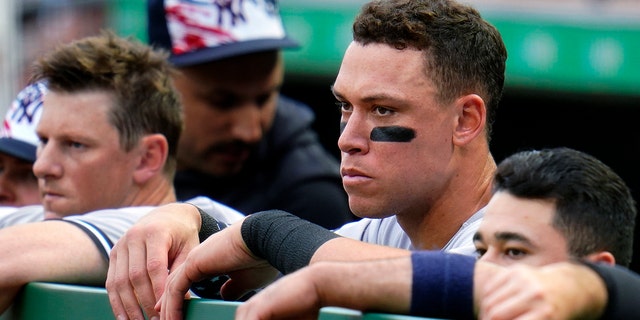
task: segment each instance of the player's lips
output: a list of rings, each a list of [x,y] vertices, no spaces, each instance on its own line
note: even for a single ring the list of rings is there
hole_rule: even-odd
[[[48,198],[55,197],[60,197],[62,194],[51,191],[46,190],[42,192],[42,196],[45,197],[50,197]]]
[[[364,173],[364,172],[354,168],[343,168],[341,171],[342,178],[343,184],[344,186],[360,183],[371,180],[372,178],[368,175]]]
[[[63,195],[63,193],[57,192],[56,191],[56,190],[47,184],[40,183],[39,186],[41,192],[40,192],[42,197],[59,197]]]

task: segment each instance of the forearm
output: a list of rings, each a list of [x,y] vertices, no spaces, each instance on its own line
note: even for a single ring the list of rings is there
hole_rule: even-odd
[[[373,244],[343,237],[338,237],[327,241],[317,248],[310,261],[311,264],[323,261],[359,261],[375,259],[396,258],[411,256],[411,251],[397,248]]]
[[[238,307],[235,319],[317,319],[321,308],[327,306],[334,306],[366,311],[380,311],[394,313],[407,313],[409,308],[411,285],[411,260],[407,257],[396,259],[386,259],[352,262],[323,261],[301,269],[283,277],[269,286]]]
[[[61,221],[47,221],[14,226],[0,230],[0,275],[0,286],[5,287],[21,286],[32,281],[54,281],[90,284],[103,283],[106,276],[107,263],[94,243],[84,232],[74,225]]]
[[[243,221],[241,229],[242,238],[248,249],[256,256],[267,261],[281,272],[287,274],[308,265],[313,255],[317,249],[329,240],[340,237],[329,230],[283,211],[273,210],[252,214]]]
[[[52,281],[83,284],[103,284],[106,277],[107,264],[96,246],[85,233],[75,226],[66,222],[58,221],[48,221],[21,225],[0,229],[0,236],[0,279],[0,307],[5,308],[12,303],[16,293],[22,286],[33,281]]]
[[[310,266],[308,272],[314,275],[314,285],[317,289],[321,306],[336,306],[365,311],[376,311],[401,314],[408,314],[410,309],[412,280],[412,263],[409,257],[402,258],[384,259],[354,262],[319,262]]]
[[[286,276],[267,287],[239,308],[240,319],[275,318],[317,317],[319,308],[327,306],[337,306],[369,312],[380,312],[418,315],[432,317],[472,318],[471,293],[474,258],[463,256],[458,260],[456,256],[438,252],[427,252],[397,258],[358,261],[320,261]],[[460,266],[465,272],[454,272]],[[431,297],[424,292],[430,292]]]
[[[311,263],[322,261],[354,261],[409,256],[411,251],[372,244],[341,237],[329,230],[288,213],[280,211],[267,211],[250,215],[242,223],[242,237],[247,247],[254,255],[267,261],[285,274],[290,273]]]

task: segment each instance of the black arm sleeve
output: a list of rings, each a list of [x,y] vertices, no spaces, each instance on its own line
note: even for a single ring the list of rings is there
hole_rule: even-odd
[[[198,211],[201,217],[201,224],[200,229],[198,234],[200,244],[204,241],[210,236],[216,233],[221,230],[219,222],[214,218],[199,207],[193,204],[186,202],[187,203],[193,205]]]
[[[200,243],[201,243],[205,240],[210,236],[220,231],[220,229],[218,221],[210,215],[208,214],[200,208],[196,206],[200,214],[201,218],[201,226],[200,230],[198,234]]]
[[[271,210],[251,214],[243,221],[241,229],[243,239],[249,249],[257,256],[266,260],[283,274],[287,274],[297,270],[307,265],[315,252],[321,245],[330,240],[339,236],[331,231],[284,211],[278,210]]]
[[[640,275],[620,266],[611,266],[600,264],[584,263],[598,274],[602,278],[606,285],[608,293],[608,302],[604,314],[601,319],[640,319],[640,307],[637,305],[640,301]]]

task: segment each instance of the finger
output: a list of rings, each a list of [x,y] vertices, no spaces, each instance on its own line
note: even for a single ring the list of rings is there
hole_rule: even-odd
[[[487,313],[498,319],[513,319],[517,317],[536,317],[548,319],[558,316],[554,306],[548,302],[544,289],[532,274],[527,273],[526,270],[518,270],[510,275],[510,282],[501,287],[501,291],[496,291],[495,295],[487,299]]]
[[[184,243],[176,244],[172,247],[170,254],[171,262],[170,260],[169,270],[172,271],[184,263],[188,256],[190,252],[200,244],[196,234],[187,237]],[[166,281],[166,273],[164,279]],[[164,289],[165,285],[161,287]]]
[[[171,239],[167,239],[162,232],[158,232],[145,242],[144,270],[146,270],[145,274],[141,276],[141,280],[146,280],[147,282],[143,283],[145,290],[148,286],[153,293],[154,300],[153,305],[158,301],[164,290],[168,274],[171,251]],[[143,261],[138,262],[143,264]]]
[[[129,258],[128,265],[122,267],[127,274],[134,293],[138,299],[124,302],[127,308],[133,308],[133,302],[138,302],[138,308],[142,308],[149,318],[159,315],[155,309],[155,305],[162,292],[167,273],[167,254],[166,244],[163,251],[158,248],[168,242],[165,238],[164,233],[140,231],[134,234],[128,243]],[[162,284],[157,285],[153,283],[154,279]],[[149,233],[153,236],[146,237]]]
[[[494,305],[500,303],[515,294],[521,293],[523,288],[530,288],[526,283],[530,283],[530,278],[527,267],[519,266],[513,266],[500,272],[492,277],[491,279],[484,284],[483,290],[481,290],[482,299],[482,303]]]
[[[186,264],[182,264],[173,271],[169,276],[167,280],[167,285],[161,298],[161,307],[160,314],[162,319],[182,319],[183,307],[186,291],[187,293],[189,287],[192,282],[186,276],[184,272]]]
[[[490,282],[485,287],[486,291],[483,291],[482,300],[480,304],[480,313],[485,316],[487,316],[491,319],[494,319],[495,315],[495,310],[507,300],[512,298],[514,294],[518,294],[520,290],[518,285],[516,285],[512,282],[508,281],[508,277],[496,277],[495,281]]]
[[[498,303],[486,306],[481,308],[481,319],[503,320],[515,319],[525,314],[527,310],[531,305],[526,303],[528,302],[526,298],[519,294],[514,294],[502,300]]]
[[[110,267],[108,271],[108,281],[106,285],[107,292],[114,316],[118,319],[142,319],[143,314],[137,302],[137,298],[130,284],[128,274],[128,251],[126,246],[117,246],[117,244],[111,252],[110,261]]]
[[[107,276],[105,283],[105,287],[107,291],[109,300],[112,311],[116,319],[121,315],[125,314],[124,308],[117,292],[115,277],[116,271],[117,251],[115,245],[110,254],[109,265]]]

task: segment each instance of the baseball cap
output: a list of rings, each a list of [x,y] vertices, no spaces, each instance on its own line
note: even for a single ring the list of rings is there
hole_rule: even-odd
[[[204,0],[148,0],[147,6],[148,20],[148,38],[151,45],[170,51],[169,61],[176,66],[181,67],[190,66],[244,54],[277,49],[300,47],[296,41],[287,36],[278,9],[276,0],[228,1]]]
[[[46,92],[46,87],[43,83],[37,82],[27,86],[19,92],[16,98],[12,103],[3,121],[3,125],[0,131],[0,152],[34,163],[36,159],[36,149],[39,143],[39,139],[36,133],[36,127],[41,116],[42,110],[43,97]]]

